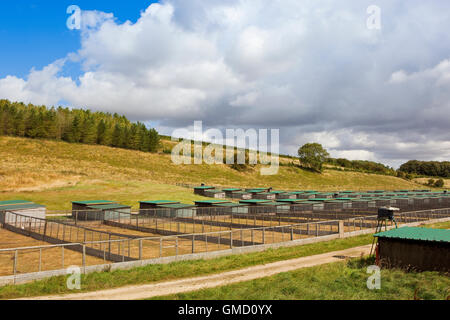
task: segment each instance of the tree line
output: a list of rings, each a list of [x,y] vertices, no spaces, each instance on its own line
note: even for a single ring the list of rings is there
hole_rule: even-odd
[[[385,165],[384,164],[371,161],[359,160],[350,160],[342,158],[334,159],[330,158],[326,160],[328,164],[344,168],[363,172],[367,172],[388,175],[396,175],[396,170]]]
[[[63,108],[48,108],[44,106],[38,106],[5,100],[0,100],[0,135],[4,135],[37,139],[43,139],[60,140],[73,143],[95,144],[142,151],[147,152],[156,152],[160,145],[160,137],[156,129],[148,129],[142,122],[133,123],[124,116],[101,112],[92,112],[88,110]]]
[[[404,164],[399,168],[399,171],[404,173],[411,174],[437,177],[450,178],[450,162],[448,161],[441,162],[433,161],[423,161],[411,160]]]

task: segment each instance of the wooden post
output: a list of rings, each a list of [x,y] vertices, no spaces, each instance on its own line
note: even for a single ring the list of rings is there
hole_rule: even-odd
[[[139,260],[142,260],[143,254],[143,241],[141,238],[139,241]]]
[[[13,272],[14,276],[15,276],[17,272],[18,256],[18,250],[15,251],[14,259],[13,268]]]
[[[339,231],[339,238],[344,238],[345,232],[345,226],[344,221],[339,221],[339,227],[338,225]]]
[[[233,231],[230,231],[230,248],[233,249]]]
[[[111,234],[109,234],[108,249],[108,260],[111,260]]]
[[[64,259],[64,246],[60,247],[62,248],[62,269],[64,269],[64,264],[65,266]]]
[[[41,240],[45,241],[46,234],[47,230],[47,222],[46,220],[44,226],[43,239]]]
[[[42,248],[40,248],[39,257],[39,272],[43,271],[42,270]]]
[[[86,274],[86,245],[83,244],[82,260],[83,269],[83,273]]]
[[[196,253],[195,252],[195,235],[193,235],[192,238],[192,254]]]
[[[163,240],[164,239],[160,238],[160,249],[159,247],[160,255],[160,259],[162,257],[163,253]]]

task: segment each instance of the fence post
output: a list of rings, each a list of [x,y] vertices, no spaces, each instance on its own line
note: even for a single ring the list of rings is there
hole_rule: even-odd
[[[192,238],[192,254],[196,253],[195,252],[195,235],[193,235]]]
[[[141,238],[139,241],[139,260],[142,260],[143,252],[143,241]]]
[[[83,273],[86,274],[86,246],[87,245],[83,244],[82,260],[83,269]]]
[[[111,239],[112,241],[111,237],[111,234],[109,234],[108,249],[108,260],[111,260]]]
[[[233,231],[230,231],[230,248],[233,249]]]
[[[65,263],[64,258],[64,246],[60,247],[62,248],[62,269],[64,269],[64,263],[65,265],[64,261]]]
[[[45,241],[46,234],[47,230],[47,221],[46,219],[44,226],[43,237],[43,241]]]
[[[13,268],[13,272],[14,276],[15,276],[17,272],[18,256],[18,250],[15,251],[14,259]]]
[[[39,272],[43,271],[42,270],[42,248],[40,248],[39,257]]]
[[[295,240],[294,239],[294,230],[292,225],[291,227],[291,241]]]
[[[160,253],[160,258],[162,258],[163,250],[163,240],[164,239],[160,238],[160,245],[159,249]]]
[[[262,240],[264,246],[265,243],[265,228],[263,228],[262,231]]]
[[[343,220],[341,220],[340,219],[338,228],[339,230],[339,238],[344,238],[345,232],[345,225]]]

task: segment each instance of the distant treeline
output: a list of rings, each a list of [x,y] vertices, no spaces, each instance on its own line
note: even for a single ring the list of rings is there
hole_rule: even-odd
[[[411,160],[404,164],[400,167],[399,171],[410,174],[429,176],[437,177],[450,178],[450,162],[446,161],[445,162],[429,161],[423,161]]]
[[[132,123],[124,116],[100,112],[92,112],[88,110],[63,108],[49,108],[42,106],[27,105],[6,100],[0,100],[0,135],[58,140],[74,143],[95,144],[142,151],[147,152],[156,152],[160,145],[160,137],[156,129],[147,129],[143,123]]]
[[[371,161],[355,160],[350,160],[342,158],[336,159],[331,158],[327,160],[327,164],[333,165],[347,169],[363,172],[383,174],[386,175],[396,175],[396,170],[387,166],[383,164]]]

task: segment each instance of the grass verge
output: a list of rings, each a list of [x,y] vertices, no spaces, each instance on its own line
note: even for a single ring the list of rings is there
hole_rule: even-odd
[[[282,273],[274,276],[236,284],[193,292],[155,298],[155,299],[174,300],[411,300],[415,299],[426,300],[441,300],[450,298],[450,276],[435,272],[427,272],[419,273],[393,269],[381,270],[381,290],[368,290],[367,285],[368,275],[367,267],[374,264],[374,258],[363,258],[297,270],[292,272]]]
[[[320,254],[370,244],[373,238],[370,234],[350,238],[286,248],[273,249],[262,252],[223,257],[210,260],[186,261],[163,265],[154,265],[128,270],[119,270],[111,272],[94,273],[82,276],[82,288],[79,292],[87,292],[121,287],[129,285],[135,285],[200,276],[235,270],[262,264]],[[67,289],[66,282],[66,277],[62,276],[22,285],[0,287],[0,299],[10,299],[24,297],[32,297],[46,295],[53,295],[71,293],[75,292]],[[450,222],[429,225],[439,228],[446,229],[450,228]]]

